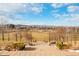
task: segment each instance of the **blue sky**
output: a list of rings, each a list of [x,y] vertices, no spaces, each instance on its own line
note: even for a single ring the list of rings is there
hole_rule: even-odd
[[[79,26],[79,3],[3,3],[5,4],[1,3],[0,4],[0,19],[1,17],[0,22],[1,24],[2,20],[6,21],[4,23],[18,24],[29,25],[48,25],[63,26]]]

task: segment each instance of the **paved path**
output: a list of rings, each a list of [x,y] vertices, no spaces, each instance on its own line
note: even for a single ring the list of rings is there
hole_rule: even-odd
[[[58,49],[54,46],[48,46],[48,44],[42,44],[40,45],[39,45],[31,47],[25,47],[27,48],[23,51],[0,51],[0,55],[6,55],[9,56],[7,55],[12,56],[79,56],[79,52],[69,52],[64,50],[62,51]]]

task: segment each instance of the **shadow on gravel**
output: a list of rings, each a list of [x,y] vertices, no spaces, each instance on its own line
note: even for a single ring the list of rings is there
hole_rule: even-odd
[[[37,49],[34,47],[27,47],[22,51],[32,51]]]

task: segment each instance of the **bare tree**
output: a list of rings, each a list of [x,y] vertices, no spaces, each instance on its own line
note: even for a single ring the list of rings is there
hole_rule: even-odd
[[[10,41],[9,34],[10,33],[6,33],[8,34],[8,41]]]
[[[28,41],[32,41],[32,34],[30,30],[30,33],[26,33],[26,38],[27,36]]]
[[[74,45],[78,44],[77,43],[77,33],[74,33]]]
[[[15,40],[18,41],[18,29],[16,27],[16,29],[15,32],[16,30],[15,36]]]
[[[21,31],[19,31],[20,35],[20,42],[22,40],[22,36]]]
[[[6,30],[7,27],[5,27],[7,23],[7,19],[3,16],[0,16],[0,23],[2,35],[2,39],[4,42],[4,33]],[[4,30],[5,28],[5,31]]]

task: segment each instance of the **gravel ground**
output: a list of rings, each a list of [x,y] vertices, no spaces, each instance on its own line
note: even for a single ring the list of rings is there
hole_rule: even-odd
[[[40,44],[42,45],[32,46],[27,46],[25,50],[21,51],[0,51],[0,55],[3,56],[79,56],[79,52],[70,52],[66,50],[61,50],[57,49],[54,45],[52,46],[47,45],[49,44]]]

